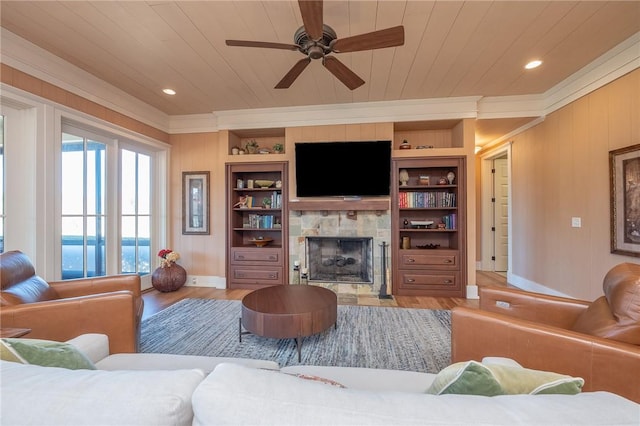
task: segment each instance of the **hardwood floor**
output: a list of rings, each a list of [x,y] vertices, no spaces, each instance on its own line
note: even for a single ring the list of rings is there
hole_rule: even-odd
[[[143,319],[147,318],[152,315],[185,298],[202,298],[232,300],[240,300],[252,290],[226,289],[218,289],[206,287],[195,287],[185,286],[174,292],[163,293],[153,289],[148,290],[143,293],[145,303]],[[400,296],[393,296],[398,307],[429,309],[450,309],[456,306],[478,307],[478,301],[460,298],[428,297]],[[496,286],[507,286],[506,278],[502,275],[491,272],[477,271],[477,286],[491,285]],[[364,305],[385,305],[369,297],[357,298],[357,304]]]

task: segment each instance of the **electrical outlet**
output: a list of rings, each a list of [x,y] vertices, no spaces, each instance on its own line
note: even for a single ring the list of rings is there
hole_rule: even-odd
[[[197,283],[197,279],[196,277],[192,277],[191,282],[192,285],[196,285]]]
[[[571,222],[572,227],[576,228],[580,228],[581,226],[581,218],[579,217],[572,217]]]

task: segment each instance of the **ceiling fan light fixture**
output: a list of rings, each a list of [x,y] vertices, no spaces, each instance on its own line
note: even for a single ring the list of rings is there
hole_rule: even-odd
[[[308,56],[312,59],[318,59],[324,57],[324,50],[322,47],[318,46],[313,46],[308,49]]]
[[[162,90],[164,94],[170,95],[172,96],[176,94],[176,91],[172,89],[168,88],[166,88]]]
[[[532,69],[539,67],[542,63],[542,61],[540,60],[532,60],[525,65],[525,69],[529,70]]]

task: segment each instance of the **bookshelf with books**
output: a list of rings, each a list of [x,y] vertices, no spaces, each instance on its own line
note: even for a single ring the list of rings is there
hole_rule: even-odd
[[[288,283],[287,265],[288,253],[288,220],[286,204],[288,162],[254,162],[250,163],[226,163],[227,213],[226,221],[227,233],[227,263],[226,268],[227,288],[257,289],[263,287]]]
[[[392,222],[393,294],[412,296],[466,297],[466,213],[465,206],[466,194],[465,185],[466,159],[462,156],[435,157],[397,158],[393,160]]]

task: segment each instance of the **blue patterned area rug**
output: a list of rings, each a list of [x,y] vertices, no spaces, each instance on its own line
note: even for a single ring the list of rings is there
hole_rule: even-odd
[[[332,327],[322,333],[304,338],[299,363],[294,339],[272,339],[246,334],[239,343],[238,333],[241,301],[202,299],[184,299],[144,320],[141,326],[141,352],[250,358],[276,361],[282,367],[297,364],[381,368],[436,373],[450,364],[450,311],[367,306],[338,305],[338,329]]]

